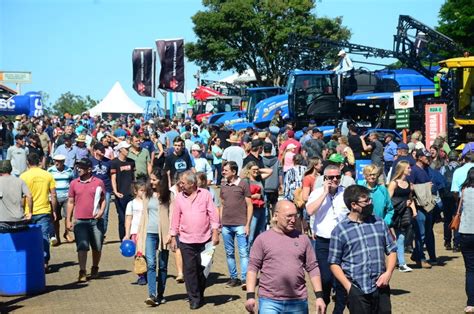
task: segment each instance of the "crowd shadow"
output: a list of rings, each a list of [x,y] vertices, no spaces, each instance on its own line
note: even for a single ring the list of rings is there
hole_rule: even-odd
[[[129,270],[115,270],[111,271],[99,271],[100,277],[97,279],[94,280],[104,280],[109,279],[114,276],[116,276],[121,275],[132,272]]]
[[[50,269],[48,273],[54,273],[58,272],[63,268],[65,268],[78,265],[78,263],[76,262],[71,261],[67,261],[62,263],[56,264],[51,264],[49,265],[49,269]]]
[[[216,284],[220,284],[225,283],[227,282],[229,278],[227,278],[225,274],[213,272],[211,272],[208,277],[207,282],[207,286],[209,287]]]
[[[447,262],[452,261],[452,260],[460,258],[460,256],[439,256],[438,259],[439,264],[441,264],[438,266],[443,266],[447,264]]]
[[[391,295],[402,295],[411,293],[412,292],[407,290],[401,289],[392,289],[391,287],[390,291]]]

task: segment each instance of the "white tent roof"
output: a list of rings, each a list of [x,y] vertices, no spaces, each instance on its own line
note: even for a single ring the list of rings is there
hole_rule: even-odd
[[[247,69],[241,74],[236,73],[221,80],[219,81],[233,84],[240,83],[244,83],[256,80],[254,72],[252,69]]]
[[[120,83],[117,81],[108,93],[101,102],[94,107],[87,111],[93,116],[96,115],[100,115],[104,113],[143,113],[144,109],[138,105],[132,100],[128,96],[123,89]]]

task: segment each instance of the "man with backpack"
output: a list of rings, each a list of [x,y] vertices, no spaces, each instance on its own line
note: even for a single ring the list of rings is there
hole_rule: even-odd
[[[453,176],[454,172],[460,165],[458,161],[459,156],[457,152],[453,150],[449,153],[448,158],[449,164],[441,167],[440,171],[441,175],[445,178],[446,183],[446,187],[441,194],[441,198],[443,206],[444,223],[444,246],[446,250],[453,250],[453,252],[459,252],[459,233],[456,231],[452,231],[449,226],[453,216],[455,213],[457,208],[454,193],[449,190],[452,184]],[[451,241],[453,238],[453,246],[451,246]]]

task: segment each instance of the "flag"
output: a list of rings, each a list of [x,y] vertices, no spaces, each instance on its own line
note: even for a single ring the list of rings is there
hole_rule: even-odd
[[[133,50],[132,58],[133,70],[133,88],[139,95],[143,96],[154,97],[154,63],[153,52],[152,48],[138,48]]]
[[[161,64],[161,68],[159,80],[159,88],[172,92],[184,92],[184,43],[183,39],[175,39],[171,40],[157,40],[156,43],[157,49]]]

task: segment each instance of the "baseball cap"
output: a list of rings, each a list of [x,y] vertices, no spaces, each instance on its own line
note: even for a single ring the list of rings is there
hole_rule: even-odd
[[[409,150],[409,146],[405,143],[399,143],[397,147],[397,149],[400,149]]]
[[[76,166],[80,168],[92,168],[92,163],[90,159],[86,158],[83,158],[76,162]]]
[[[431,157],[431,155],[428,150],[422,149],[417,149],[415,152],[416,159],[417,158],[419,158],[423,156],[430,157]]]
[[[266,142],[263,146],[263,151],[266,153],[271,153],[272,149],[273,148],[271,143]]]
[[[191,148],[191,151],[196,150],[196,151],[200,151],[202,150],[200,146],[201,145],[195,144],[193,144]]]
[[[342,51],[341,49],[338,53],[338,56],[342,56],[342,55],[346,54],[346,51],[342,49]]]
[[[253,141],[252,139],[251,146],[253,148],[259,147],[263,146],[264,142],[262,140],[258,139],[254,139]]]
[[[293,130],[289,130],[288,129],[287,134],[289,138],[293,138],[294,136],[294,131]]]
[[[320,128],[315,127],[312,129],[313,133],[323,133],[318,129]]]
[[[114,150],[117,151],[118,151],[123,148],[127,148],[126,149],[130,148],[131,145],[125,141],[121,141],[117,146],[115,146]]]
[[[61,154],[58,154],[53,156],[53,160],[62,161],[66,160],[66,156],[65,156]]]

